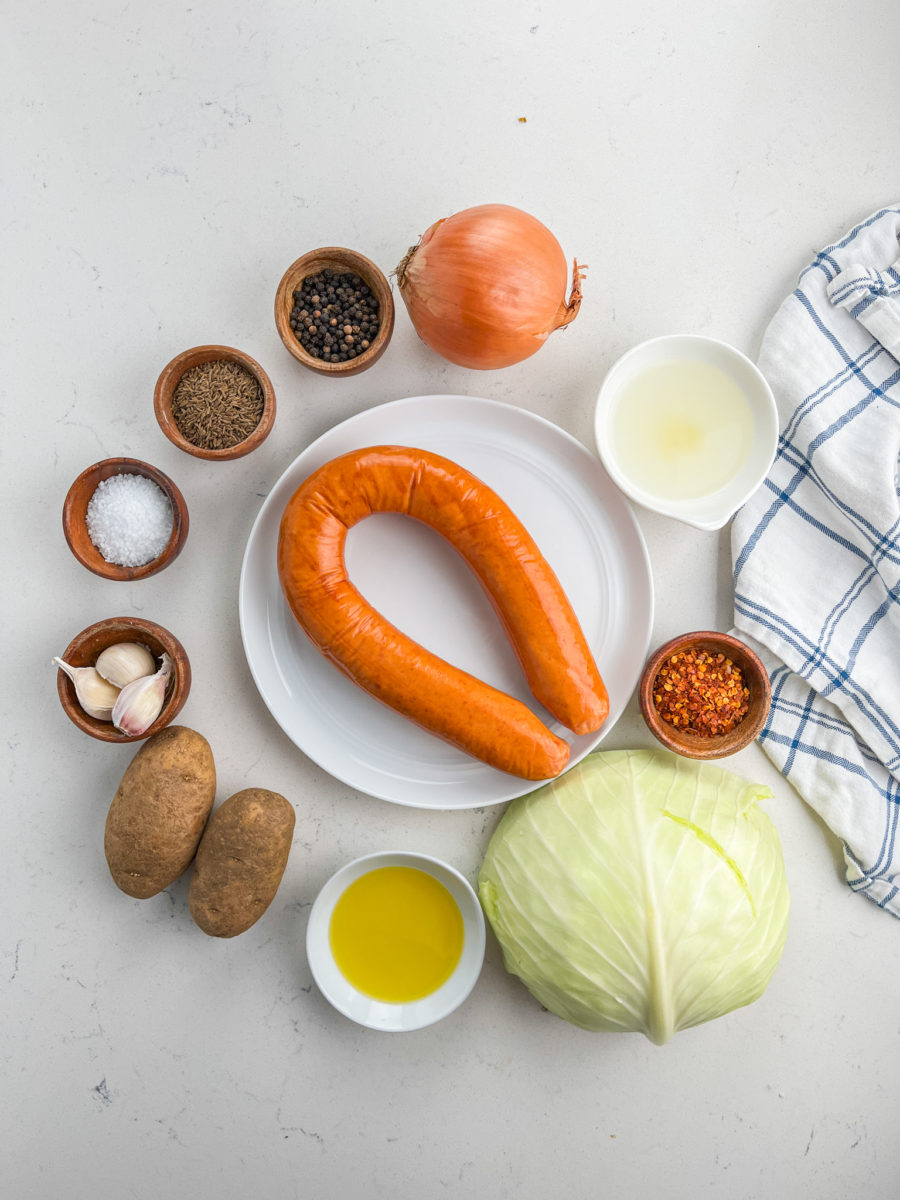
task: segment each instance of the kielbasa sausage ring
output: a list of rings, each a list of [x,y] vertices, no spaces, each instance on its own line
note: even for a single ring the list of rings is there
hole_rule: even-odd
[[[579,735],[598,730],[608,715],[607,692],[576,617],[555,574],[518,518],[488,486],[454,462],[425,450],[396,446],[376,446],[353,451],[324,464],[297,489],[283,512],[278,541],[278,570],[282,589],[293,614],[316,648],[365,691],[428,731],[497,769],[532,780],[556,777],[568,764],[569,748],[522,703],[441,659],[398,630],[365,600],[347,577],[344,549],[348,529],[367,516],[380,512],[403,513],[432,527],[462,555],[482,585],[511,642],[533,694],[561,723]]]

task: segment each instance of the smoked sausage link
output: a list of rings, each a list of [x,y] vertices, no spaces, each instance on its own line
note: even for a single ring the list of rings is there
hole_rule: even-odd
[[[569,747],[519,701],[441,659],[398,630],[365,600],[347,577],[344,552],[348,528],[379,511],[405,514],[433,528],[461,554],[483,586],[511,642],[533,694],[562,724],[580,734],[598,730],[609,712],[606,690],[576,617],[557,578],[522,523],[489,487],[454,462],[425,450],[396,446],[375,446],[354,451],[327,462],[298,488],[284,510],[278,539],[278,571],[283,592],[294,615],[317,649],[367,692],[422,727],[499,770],[533,780],[556,777],[568,763]]]

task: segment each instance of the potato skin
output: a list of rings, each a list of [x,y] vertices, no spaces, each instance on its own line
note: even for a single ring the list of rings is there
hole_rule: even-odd
[[[154,896],[178,879],[191,863],[214,802],[216,783],[215,764],[210,746],[202,735],[184,726],[170,726],[147,739],[126,770],[107,814],[104,843],[106,858],[114,882],[125,894],[142,899]]]
[[[290,852],[295,821],[294,807],[280,794],[257,788],[249,788],[234,794],[215,810],[209,821],[198,848],[189,890],[189,903],[192,916],[199,928],[211,936],[229,938],[245,932],[262,916],[274,898],[285,870]]]

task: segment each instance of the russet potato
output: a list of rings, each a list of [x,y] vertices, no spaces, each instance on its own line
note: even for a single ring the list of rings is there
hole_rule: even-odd
[[[111,875],[117,886],[128,895],[141,899],[154,896],[181,876],[193,859],[214,802],[216,783],[215,765],[210,745],[200,733],[183,726],[170,726],[147,739],[126,770],[107,814],[104,848]]]
[[[245,932],[261,917],[274,898],[284,873],[291,847],[295,820],[294,807],[281,795],[264,789],[250,788],[234,794],[214,811],[198,847],[189,892],[190,911],[198,927],[211,936],[229,938]]]

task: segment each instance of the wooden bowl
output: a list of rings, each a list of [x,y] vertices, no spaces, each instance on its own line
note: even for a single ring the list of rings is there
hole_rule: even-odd
[[[727,634],[711,631],[700,631],[682,635],[671,640],[657,650],[646,663],[639,685],[639,701],[642,714],[651,732],[668,749],[689,758],[707,760],[726,757],[749,745],[763,729],[771,702],[771,692],[768,674],[759,657],[741,641]],[[661,718],[653,699],[653,685],[660,668],[671,655],[685,650],[701,650],[716,654],[722,653],[741,669],[745,686],[749,691],[748,711],[741,721],[729,732],[704,737],[687,729],[676,728]]]
[[[77,559],[92,572],[107,579],[121,581],[133,581],[153,575],[167,567],[180,554],[188,534],[189,520],[187,505],[180,491],[167,475],[145,462],[129,458],[110,458],[97,463],[83,471],[70,487],[64,503],[62,519],[64,532],[68,545]],[[173,512],[173,527],[170,539],[163,551],[158,557],[140,566],[124,566],[106,561],[89,537],[86,520],[88,505],[98,485],[104,480],[120,474],[132,474],[144,476],[157,484],[169,498]]]
[[[257,361],[240,350],[220,345],[205,345],[189,349],[179,354],[163,369],[156,383],[154,394],[154,407],[156,418],[165,436],[178,448],[198,458],[215,461],[229,461],[245,456],[261,445],[272,429],[276,414],[275,392],[269,377]],[[173,417],[172,406],[174,392],[183,375],[190,369],[204,363],[222,360],[240,365],[255,378],[261,388],[263,399],[263,413],[255,429],[243,440],[225,449],[207,449],[193,444],[182,433]]]
[[[372,366],[385,351],[392,335],[394,323],[394,304],[390,285],[386,277],[372,261],[355,251],[339,247],[325,247],[307,253],[299,258],[287,269],[278,286],[275,302],[275,324],[284,345],[297,360],[314,372],[333,377],[355,375]],[[328,363],[309,354],[300,343],[290,325],[291,312],[294,305],[293,293],[306,277],[325,269],[340,272],[353,272],[369,286],[378,301],[380,322],[378,331],[369,348],[354,359],[339,363]]]
[[[82,731],[99,740],[118,743],[125,743],[142,740],[165,728],[183,708],[191,688],[191,670],[188,657],[180,641],[166,629],[152,622],[137,617],[117,617],[100,621],[79,633],[60,656],[67,663],[75,667],[92,666],[101,652],[110,646],[122,642],[137,642],[145,645],[157,659],[165,652],[172,658],[174,670],[169,683],[164,705],[157,719],[142,736],[129,736],[119,731],[109,722],[100,721],[84,712],[77,699],[74,684],[62,670],[58,669],[57,687],[61,704],[69,719]]]

